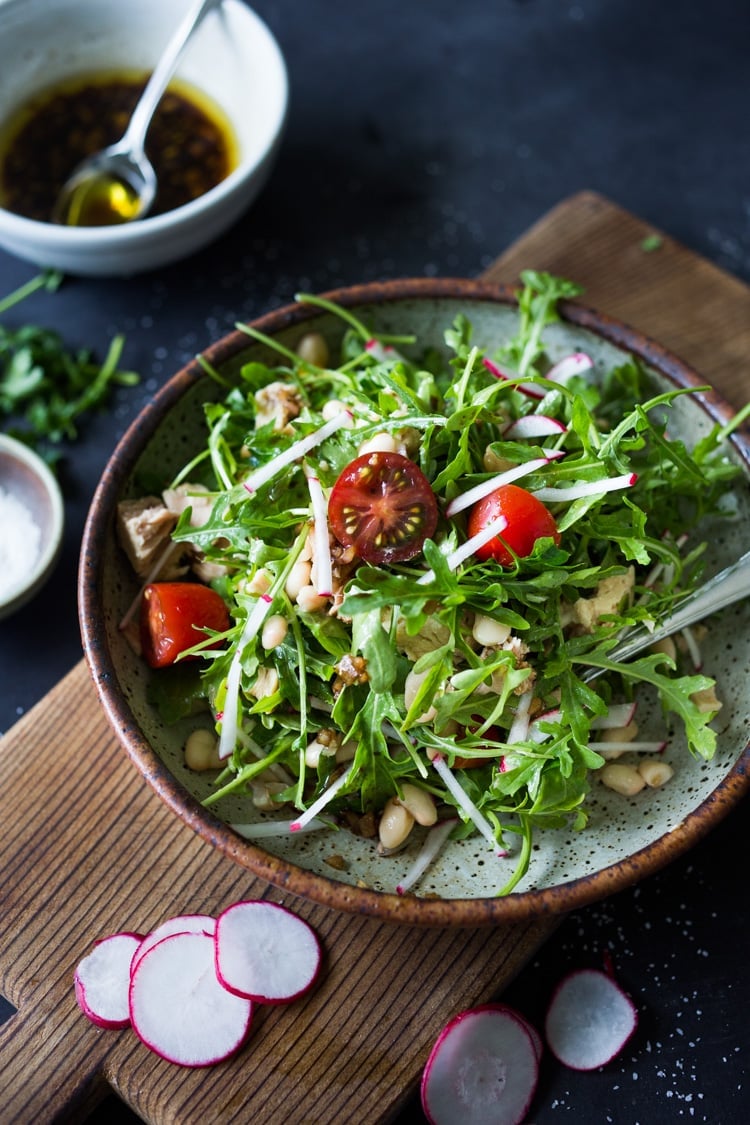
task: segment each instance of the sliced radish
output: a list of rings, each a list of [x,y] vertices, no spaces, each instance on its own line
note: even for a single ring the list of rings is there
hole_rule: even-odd
[[[352,420],[352,413],[345,409],[330,419],[317,429],[297,441],[250,474],[243,482],[243,486],[250,494],[254,493],[284,468],[298,460],[341,428],[350,424]]]
[[[468,795],[450,769],[440,753],[432,761],[432,765],[443,781],[445,785],[456,801],[458,807],[467,819],[471,821],[493,850],[498,858],[506,858],[508,853],[505,849],[498,846],[494,832],[489,822]]]
[[[538,1078],[538,1061],[533,1038],[524,1019],[512,1009],[500,1004],[488,1004],[460,1013],[446,1025],[433,1047],[424,1069],[421,1085],[422,1105],[430,1125],[519,1125],[524,1120],[536,1089]]]
[[[494,376],[500,380],[513,382],[516,389],[529,397],[540,400],[545,396],[546,390],[535,383],[527,382],[515,382],[520,377],[516,374],[511,372],[506,372],[490,359],[483,357],[483,363],[487,370]]]
[[[441,822],[429,829],[422,846],[416,858],[396,888],[396,893],[403,896],[412,886],[416,884],[438,855],[446,843],[451,832],[458,823],[457,819],[452,818]]]
[[[619,476],[595,481],[579,481],[567,487],[549,487],[536,490],[533,494],[541,501],[545,503],[570,501],[589,496],[593,496],[619,490],[634,485],[637,479],[637,473],[626,473]]]
[[[222,985],[232,993],[263,1003],[273,1004],[286,1003],[302,995],[314,984],[320,970],[322,957],[320,944],[314,931],[305,921],[282,906],[266,901],[245,901],[232,904],[218,917],[215,939],[216,972]]]
[[[594,366],[593,360],[584,352],[575,352],[558,361],[546,374],[545,379],[563,384],[573,376],[584,374],[592,370]]]
[[[508,439],[516,439],[540,437],[562,434],[566,432],[566,426],[556,419],[546,415],[536,414],[530,414],[522,417],[507,426],[503,432],[503,438]]]
[[[594,716],[589,724],[591,729],[614,729],[628,726],[634,718],[637,704],[633,701],[619,704],[610,704],[606,714]]]
[[[544,1042],[540,1033],[534,1025],[525,1017],[521,1013],[514,1011],[515,1016],[523,1025],[530,1036],[533,1044],[536,1058],[538,1064],[541,1062],[544,1051]]]
[[[512,482],[543,468],[552,459],[563,456],[562,451],[550,451],[549,455],[542,458],[537,458],[514,466],[500,473],[496,474],[452,499],[446,507],[446,516],[452,517],[504,485]]]
[[[551,1051],[560,1062],[572,1069],[583,1071],[593,1070],[605,1065],[623,1049],[635,1031],[637,1024],[637,1011],[632,1002],[610,974],[597,969],[584,969],[572,973],[563,979],[553,995],[545,1020],[545,1036]]]
[[[131,976],[134,971],[140,958],[163,938],[173,934],[186,932],[203,933],[213,936],[216,923],[213,917],[203,914],[184,914],[172,917],[166,920],[159,925],[144,938],[133,954],[130,969]]]
[[[143,955],[131,976],[129,1003],[132,1028],[144,1044],[168,1061],[187,1067],[205,1067],[222,1061],[237,1051],[247,1037],[251,1021],[253,1006],[250,1000],[233,994],[223,987],[216,975],[214,963],[214,938],[206,933],[183,933],[167,935]]]
[[[130,976],[130,966],[134,953],[143,941],[143,935],[127,932],[121,932],[106,937],[97,942],[92,951],[79,962],[74,974],[74,987],[76,999],[83,1013],[97,1026],[108,1029],[120,1029],[128,1026],[130,1022],[128,995]]]

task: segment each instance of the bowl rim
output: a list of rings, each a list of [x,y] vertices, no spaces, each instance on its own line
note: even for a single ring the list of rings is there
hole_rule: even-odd
[[[544,916],[562,915],[627,888],[669,864],[697,843],[737,805],[750,787],[750,742],[713,791],[674,828],[628,857],[589,874],[549,888],[516,891],[504,897],[433,899],[350,886],[280,859],[238,835],[188,793],[151,748],[118,689],[115,669],[106,642],[97,632],[101,574],[94,561],[101,556],[120,489],[133,470],[142,449],[167,411],[206,371],[194,358],[164,384],[125,432],[105,468],[93,498],[84,529],[78,583],[79,613],[84,651],[99,699],[127,754],[162,800],[203,840],[268,884],[324,906],[399,924],[440,927],[468,927],[525,922]],[[562,321],[589,331],[637,356],[680,388],[691,388],[710,420],[725,426],[737,412],[688,365],[667,348],[620,321],[576,301],[562,301],[558,307]],[[518,287],[478,280],[447,278],[403,278],[355,285],[328,291],[321,296],[346,308],[414,299],[459,299],[515,306]],[[279,307],[249,322],[267,336],[325,315],[322,309],[300,303]],[[206,361],[216,368],[254,345],[254,340],[238,328],[202,351]],[[729,439],[746,470],[750,473],[750,435],[741,427]]]
[[[6,601],[0,602],[0,615],[8,616],[28,601],[39,585],[52,570],[61,549],[65,522],[64,503],[59,482],[43,458],[29,446],[7,434],[0,433],[0,451],[25,465],[42,485],[50,503],[50,519],[44,530],[43,548],[34,566],[28,573],[23,586],[17,587]]]
[[[269,123],[267,143],[254,153],[252,160],[242,159],[226,177],[208,191],[180,206],[163,213],[148,216],[136,222],[100,227],[72,227],[29,218],[0,206],[0,229],[12,237],[35,244],[43,243],[54,251],[78,248],[83,251],[95,251],[100,248],[116,249],[124,243],[128,246],[152,240],[181,226],[199,220],[202,214],[220,207],[246,184],[260,175],[279,143],[285,129],[289,111],[290,85],[286,61],[278,41],[268,25],[255,10],[239,0],[233,1],[251,28],[253,39],[262,42],[263,50],[273,56],[278,74],[278,85],[273,98],[266,105],[263,112],[266,117],[270,106],[274,113]]]

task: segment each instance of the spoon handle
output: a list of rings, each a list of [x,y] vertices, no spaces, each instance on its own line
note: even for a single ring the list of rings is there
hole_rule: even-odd
[[[640,626],[625,634],[621,642],[612,649],[608,656],[611,660],[620,662],[629,659],[654,643],[750,595],[750,550],[735,562],[715,575],[706,583],[684,599],[657,629],[650,631]],[[582,677],[583,681],[590,682],[605,670],[600,668],[590,668]]]
[[[128,148],[136,154],[143,154],[146,135],[154,112],[166,88],[176,69],[184,49],[194,30],[211,10],[219,6],[223,0],[198,0],[191,7],[169,43],[152,73],[134,110],[127,129],[118,145]]]

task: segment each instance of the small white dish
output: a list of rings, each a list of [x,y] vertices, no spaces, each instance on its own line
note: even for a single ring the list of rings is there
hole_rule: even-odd
[[[0,619],[6,618],[22,607],[40,590],[52,573],[61,549],[64,524],[64,505],[58,482],[44,461],[25,444],[0,433],[0,513],[5,524],[0,543]]]
[[[122,225],[102,227],[67,227],[26,218],[0,207],[0,247],[37,265],[83,276],[127,276],[174,262],[207,245],[239,218],[265,185],[278,149],[287,113],[288,81],[282,53],[266,25],[241,0],[225,0],[217,10],[209,13],[189,44],[176,76],[201,92],[219,107],[234,129],[239,151],[239,164],[221,183],[196,199],[169,212]],[[98,0],[0,0],[0,126],[31,96],[77,74],[119,70],[150,71],[187,10],[190,0],[132,0],[126,5],[105,4]]]

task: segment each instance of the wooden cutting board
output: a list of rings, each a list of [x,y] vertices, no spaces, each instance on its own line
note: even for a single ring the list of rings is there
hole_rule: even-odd
[[[1,1117],[21,1125],[80,1119],[111,1088],[145,1121],[155,1125],[253,1121],[258,1125],[307,1125],[312,1121],[382,1123],[392,1120],[413,1090],[430,1047],[443,1023],[459,1010],[500,994],[556,926],[556,919],[481,931],[416,930],[333,912],[278,892],[218,855],[173,817],[143,782],[111,734],[82,662],[6,735],[0,744],[2,759],[0,866],[0,990],[18,1010],[0,1030]],[[242,897],[282,901],[315,926],[326,949],[323,981],[308,998],[289,1007],[258,1009],[247,1047],[230,1063],[192,1072],[170,1065],[146,1050],[131,1032],[98,1031],[79,1013],[71,984],[75,965],[98,937],[120,929],[145,931],[177,912],[214,912]],[[485,275],[492,280],[515,282],[522,268],[547,269],[584,285],[583,301],[639,327],[691,362],[736,406],[748,400],[750,377],[742,362],[750,350],[750,289],[662,234],[657,249],[646,250],[643,239],[658,233],[598,195],[584,192],[561,203],[497,260]]]

